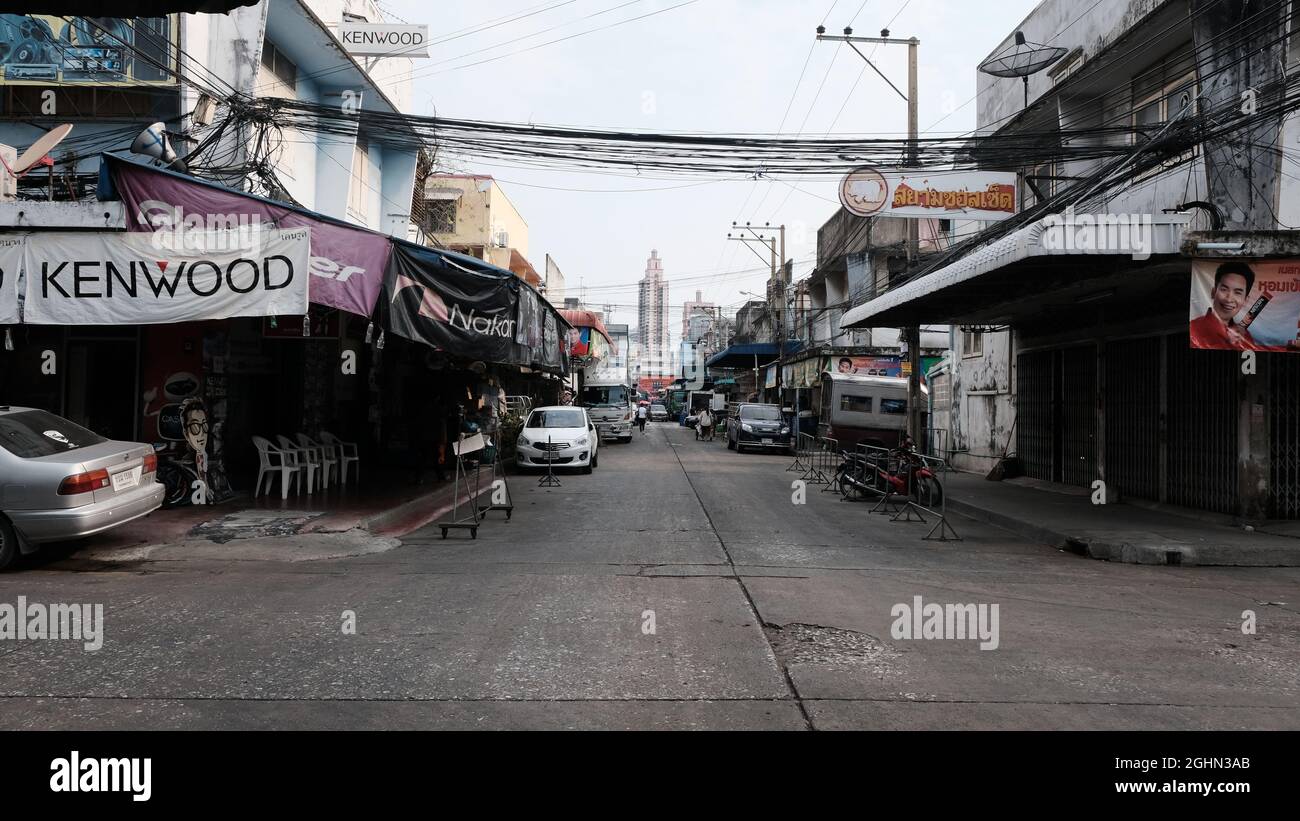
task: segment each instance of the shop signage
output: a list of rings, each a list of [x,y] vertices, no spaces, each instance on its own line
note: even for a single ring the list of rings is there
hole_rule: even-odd
[[[1013,172],[911,170],[882,172],[870,167],[862,167],[851,172],[842,179],[839,191],[841,204],[852,214],[863,217],[879,215],[910,218],[956,218],[986,220],[1002,220],[1016,213],[1017,176]]]
[[[420,24],[376,24],[344,20],[339,26],[340,40],[349,54],[356,56],[428,58],[428,26]]]
[[[197,242],[198,247],[171,248],[147,234],[94,232],[38,232],[29,236],[24,255],[25,282],[25,322],[36,324],[95,325],[158,324],[248,316],[305,314],[311,233],[307,228],[267,231],[255,249],[221,248],[225,237],[209,233],[209,243]]]
[[[251,232],[255,237],[268,228],[306,227],[312,229],[310,302],[370,317],[378,298],[391,243],[387,236],[323,219],[315,215],[168,172],[109,157],[114,181],[126,206],[128,230],[166,234],[168,244],[177,245],[194,232],[225,230],[240,238]]]
[[[24,247],[23,237],[0,237],[0,325],[16,324],[19,320],[17,281],[22,262]]]
[[[1191,347],[1204,349],[1300,352],[1300,259],[1276,260],[1203,260],[1195,260],[1192,267],[1189,328]]]
[[[528,364],[526,350],[515,342],[516,300],[513,278],[471,258],[448,254],[408,243],[394,243],[383,285],[382,303],[387,329],[400,337],[429,344],[459,356],[499,363]]]
[[[825,369],[828,372],[868,376],[875,376],[898,377],[902,375],[902,361],[900,356],[830,356]]]

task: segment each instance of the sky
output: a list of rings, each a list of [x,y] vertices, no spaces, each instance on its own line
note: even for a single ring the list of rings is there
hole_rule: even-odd
[[[893,37],[919,38],[919,120],[922,133],[963,133],[975,127],[976,65],[1022,22],[1038,0],[974,3],[967,0],[478,0],[380,0],[389,19],[430,25],[430,59],[414,61],[413,113],[459,118],[663,132],[787,133],[817,138],[829,134],[902,135],[906,130],[906,103],[845,44],[814,40],[818,23],[835,35],[851,24],[856,35],[875,36],[888,23]],[[565,274],[567,296],[581,295],[589,306],[615,305],[612,321],[636,325],[636,290],[652,248],[658,249],[670,287],[669,327],[680,328],[681,305],[698,291],[731,314],[747,299],[743,290],[762,294],[769,275],[768,260],[726,237],[732,222],[784,224],[796,280],[808,275],[815,261],[816,230],[838,210],[836,176],[790,179],[699,177],[619,170],[589,172],[538,170],[492,161],[442,156],[442,170],[494,175],[529,226],[529,257],[540,272],[549,253]],[[885,75],[906,90],[906,48],[901,45],[862,48]]]

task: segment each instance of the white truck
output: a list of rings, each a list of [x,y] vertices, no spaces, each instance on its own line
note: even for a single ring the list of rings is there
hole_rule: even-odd
[[[600,436],[604,438],[615,438],[624,443],[631,442],[634,413],[634,393],[628,384],[625,373],[619,368],[591,373],[584,381],[582,391],[575,403],[585,407]]]

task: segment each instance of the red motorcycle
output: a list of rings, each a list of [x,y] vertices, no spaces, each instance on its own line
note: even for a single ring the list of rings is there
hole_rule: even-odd
[[[941,504],[943,496],[942,486],[935,472],[916,451],[911,437],[904,435],[900,446],[877,458],[874,465],[876,489],[882,492],[889,490],[898,495],[911,496],[918,505],[928,508],[934,508]]]

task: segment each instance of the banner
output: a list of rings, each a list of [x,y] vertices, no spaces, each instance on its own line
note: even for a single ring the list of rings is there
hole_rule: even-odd
[[[536,362],[543,365],[555,368],[562,368],[567,360],[562,347],[557,318],[553,311],[547,310],[544,319],[543,342],[543,356]]]
[[[902,375],[903,362],[900,356],[833,356],[828,359],[825,371],[843,374],[854,374],[868,376],[877,376],[898,377]]]
[[[517,343],[534,349],[534,357],[540,356],[543,342],[542,309],[538,295],[530,288],[521,285],[518,296],[518,319],[515,338]]]
[[[390,250],[390,237],[333,222],[312,214],[172,173],[109,157],[115,183],[125,203],[128,230],[181,235],[195,231],[232,230],[242,234],[252,234],[272,228],[306,227],[312,229],[310,302],[368,317],[372,314],[380,290]]]
[[[394,242],[383,284],[382,301],[387,329],[403,338],[423,342],[459,356],[498,363],[530,364],[519,359],[522,352],[515,342],[516,308],[515,288],[519,287],[512,276],[473,258],[400,242]]]
[[[839,192],[841,204],[853,215],[865,217],[878,215],[915,218],[957,218],[987,220],[1001,220],[1016,213],[1017,176],[1011,172],[925,170],[882,172],[868,166],[851,171],[842,179]]]
[[[1300,352],[1300,260],[1197,260],[1192,263],[1189,333],[1191,347],[1204,349]]]
[[[26,273],[24,322],[35,324],[97,325],[139,324],[144,325],[230,318],[237,316],[300,315],[307,313],[307,285],[311,232],[304,227],[291,230],[264,232],[254,249],[229,247],[227,232],[188,235],[183,248],[167,247],[166,235],[94,232],[37,232],[28,237],[23,262]]]
[[[24,239],[20,237],[0,237],[0,325],[19,323],[19,315],[17,282],[24,252]]]

